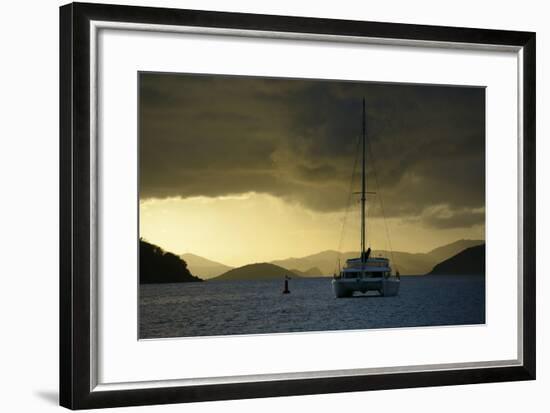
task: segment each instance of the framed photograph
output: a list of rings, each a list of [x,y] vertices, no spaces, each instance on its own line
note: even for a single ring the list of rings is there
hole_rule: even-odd
[[[73,3],[60,8],[60,252],[60,404],[75,409],[251,398],[535,379],[535,33],[171,9]]]

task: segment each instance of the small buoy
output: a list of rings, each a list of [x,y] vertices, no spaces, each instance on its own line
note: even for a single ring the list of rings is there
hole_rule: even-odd
[[[289,294],[290,292],[289,288],[288,287],[288,279],[290,279],[286,276],[285,275],[284,288],[284,289],[282,293],[285,294]]]

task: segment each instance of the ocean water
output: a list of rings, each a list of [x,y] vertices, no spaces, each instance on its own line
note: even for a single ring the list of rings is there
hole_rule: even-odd
[[[435,275],[431,276],[402,276],[399,297],[379,297],[371,294],[338,299],[332,294],[331,278],[295,278],[289,281],[290,294],[282,295],[284,280],[238,281],[223,281],[195,283],[161,284],[140,285],[140,338],[159,338],[314,331],[476,324],[485,324],[485,280],[484,276],[460,275],[446,276]]]

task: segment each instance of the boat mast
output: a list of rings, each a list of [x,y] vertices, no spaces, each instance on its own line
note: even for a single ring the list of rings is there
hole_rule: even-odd
[[[361,201],[361,262],[365,262],[365,250],[366,238],[365,217],[366,197],[366,193],[365,154],[366,156],[365,149],[366,145],[365,144],[366,125],[365,104],[365,98],[363,98],[362,105],[362,178]]]

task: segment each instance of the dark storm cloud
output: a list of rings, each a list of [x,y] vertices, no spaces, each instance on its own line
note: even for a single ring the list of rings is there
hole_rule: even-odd
[[[369,189],[378,190],[383,199],[386,216],[422,220],[427,224],[440,228],[464,227],[484,222],[485,155],[484,90],[480,88],[276,79],[190,75],[140,74],[140,174],[142,199],[152,198],[232,195],[249,192],[267,193],[316,211],[333,211],[346,207],[352,170],[356,158],[361,127],[361,98],[366,98],[367,118]],[[358,189],[359,179],[356,175],[354,190]]]

